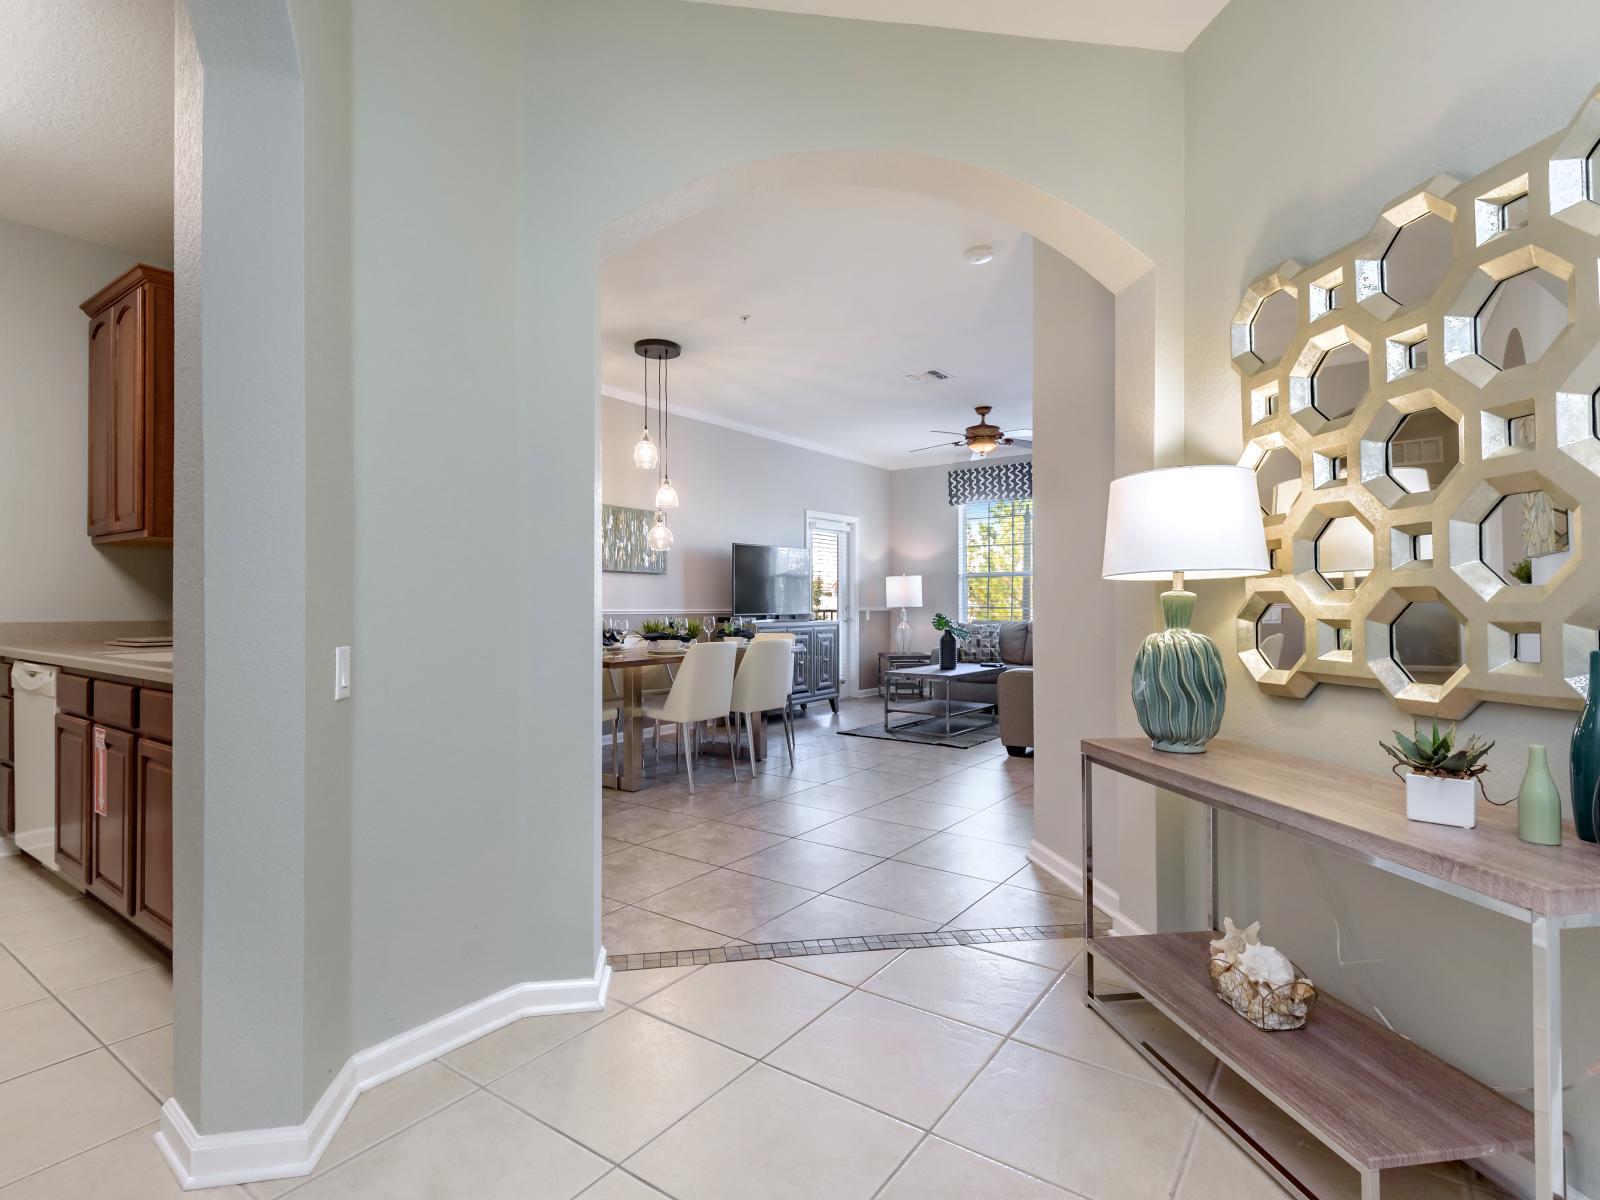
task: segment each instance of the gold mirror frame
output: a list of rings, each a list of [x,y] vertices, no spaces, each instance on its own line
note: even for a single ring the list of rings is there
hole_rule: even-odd
[[[1230,328],[1246,445],[1240,464],[1255,467],[1272,449],[1287,448],[1301,461],[1303,485],[1290,510],[1263,522],[1275,554],[1275,573],[1250,580],[1236,620],[1239,661],[1266,692],[1301,699],[1322,682],[1384,689],[1403,711],[1455,720],[1487,700],[1573,710],[1582,706],[1589,650],[1600,648],[1600,545],[1585,535],[1590,513],[1600,528],[1600,186],[1583,165],[1600,139],[1600,92],[1598,87],[1565,130],[1465,182],[1437,175],[1385,206],[1370,235],[1309,266],[1287,261],[1248,287]],[[1540,359],[1504,370],[1477,354],[1478,314],[1499,282],[1537,266],[1568,283],[1568,322]],[[1534,490],[1567,506],[1567,552],[1531,586],[1503,587],[1481,560],[1479,526],[1501,497]],[[1452,222],[1454,259],[1430,298],[1403,308],[1383,291],[1383,256],[1405,224],[1426,213]],[[1392,625],[1409,605],[1437,601],[1460,617],[1465,629],[1465,664],[1441,682],[1418,683],[1393,658]],[[1391,476],[1386,443],[1406,414],[1436,408],[1460,429],[1459,464],[1431,491],[1407,492]],[[1367,350],[1370,386],[1353,414],[1329,422],[1311,407],[1308,377],[1323,352],[1346,340]],[[1331,518],[1353,515],[1372,532],[1374,566],[1354,591],[1334,590],[1317,572],[1316,541]],[[1298,298],[1299,326],[1278,360],[1264,364],[1250,349],[1249,322],[1264,298],[1281,289]],[[1269,665],[1256,645],[1258,618],[1273,603],[1290,604],[1305,621],[1306,652],[1282,669]],[[1352,289],[1336,309],[1327,305],[1333,287]]]

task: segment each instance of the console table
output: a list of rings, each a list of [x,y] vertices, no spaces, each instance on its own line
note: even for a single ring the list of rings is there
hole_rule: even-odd
[[[1198,756],[1158,752],[1140,737],[1082,741],[1084,912],[1093,914],[1092,775],[1097,765],[1208,805],[1209,928],[1218,924],[1217,812],[1245,818],[1530,925],[1535,1108],[1531,1113],[1411,1042],[1326,995],[1321,995],[1305,1029],[1265,1034],[1238,1017],[1214,996],[1205,968],[1210,933],[1173,933],[1099,938],[1086,918],[1085,1002],[1271,1174],[1298,1196],[1317,1197],[1267,1141],[1247,1128],[1227,1097],[1214,1095],[1178,1055],[1157,1046],[1133,1013],[1151,1006],[1360,1173],[1363,1200],[1378,1200],[1383,1168],[1534,1152],[1534,1194],[1566,1198],[1562,1081],[1561,934],[1565,929],[1600,926],[1600,847],[1578,841],[1569,824],[1561,847],[1534,847],[1519,841],[1512,809],[1481,811],[1475,831],[1408,821],[1402,787],[1392,779],[1219,738]],[[1100,957],[1118,969],[1135,991],[1096,993],[1093,966]]]

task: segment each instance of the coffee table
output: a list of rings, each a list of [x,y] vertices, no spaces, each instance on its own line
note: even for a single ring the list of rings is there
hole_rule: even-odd
[[[988,712],[993,724],[998,720],[996,703],[953,701],[950,697],[951,684],[955,682],[986,682],[998,676],[1001,667],[980,663],[959,663],[948,672],[935,665],[892,668],[884,678],[884,733],[894,736],[894,730],[890,724],[890,713],[915,714],[922,718],[944,716],[944,734],[952,733],[951,716]],[[892,702],[888,681],[900,678],[927,681],[933,694],[933,699],[906,702]],[[941,683],[945,686],[943,698],[938,697],[938,688]],[[906,728],[918,722],[903,723],[901,730]]]

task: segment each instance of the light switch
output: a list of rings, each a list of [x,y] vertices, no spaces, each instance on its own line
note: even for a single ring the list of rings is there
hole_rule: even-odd
[[[335,652],[335,676],[334,697],[336,701],[348,698],[351,690],[351,648],[347,646],[338,646]]]

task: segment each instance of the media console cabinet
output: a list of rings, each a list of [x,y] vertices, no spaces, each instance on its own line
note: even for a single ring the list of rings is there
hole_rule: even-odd
[[[1562,1079],[1561,934],[1566,929],[1600,926],[1600,847],[1578,841],[1569,824],[1561,847],[1538,847],[1519,841],[1513,809],[1481,810],[1475,831],[1409,822],[1402,787],[1388,778],[1219,738],[1199,755],[1163,754],[1140,738],[1086,739],[1081,743],[1084,912],[1093,914],[1092,784],[1095,765],[1207,805],[1209,881],[1208,928],[1218,925],[1217,813],[1221,812],[1262,824],[1443,893],[1526,923],[1530,927],[1535,1106],[1531,1112],[1387,1028],[1323,992],[1304,1030],[1259,1032],[1215,997],[1206,968],[1208,932],[1099,937],[1086,919],[1085,1002],[1228,1135],[1294,1194],[1318,1199],[1314,1184],[1298,1175],[1293,1144],[1250,1115],[1255,1098],[1217,1084],[1219,1062],[1360,1174],[1362,1200],[1378,1200],[1383,1169],[1470,1159],[1497,1161],[1533,1152],[1535,1196],[1567,1197]],[[1144,1017],[1152,1008],[1192,1041],[1182,1047],[1162,1044]],[[1132,991],[1095,992],[1095,963],[1102,959],[1129,982]]]

